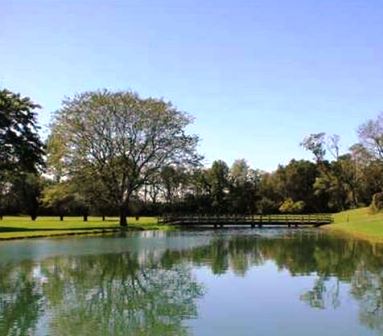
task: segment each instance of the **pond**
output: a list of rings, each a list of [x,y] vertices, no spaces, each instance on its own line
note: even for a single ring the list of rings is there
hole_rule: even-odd
[[[383,246],[344,238],[315,230],[254,229],[232,230],[217,230],[166,232],[140,232],[114,236],[31,240],[0,243],[0,335],[227,335],[383,335]]]

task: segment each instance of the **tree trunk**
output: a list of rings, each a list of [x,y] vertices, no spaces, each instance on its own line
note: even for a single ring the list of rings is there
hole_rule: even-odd
[[[128,223],[127,225],[126,207],[125,206],[121,206],[120,209],[120,219],[119,223],[121,227],[127,227]]]
[[[83,216],[83,221],[86,222],[88,221],[88,216],[89,215],[85,214]]]
[[[64,220],[64,216],[62,215],[60,215],[60,221],[63,221]]]
[[[32,214],[31,216],[31,220],[34,221],[37,219],[37,214]]]
[[[105,215],[102,215],[102,221],[105,221]]]

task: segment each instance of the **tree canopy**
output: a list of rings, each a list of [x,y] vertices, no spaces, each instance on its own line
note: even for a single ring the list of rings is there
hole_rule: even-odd
[[[0,91],[0,174],[10,171],[14,174],[17,172],[36,172],[38,168],[44,165],[43,157],[44,153],[44,148],[39,136],[35,110],[41,107],[34,103],[27,97],[21,97],[20,94],[16,94],[4,89]]]
[[[216,160],[209,166],[201,164],[201,157],[197,152],[198,137],[187,132],[192,119],[190,115],[179,110],[170,103],[161,99],[143,98],[131,91],[111,92],[107,90],[81,93],[65,100],[54,116],[46,142],[47,154],[39,135],[36,114],[39,106],[30,99],[6,90],[0,90],[0,219],[3,214],[29,214],[33,220],[40,214],[53,214],[59,216],[82,215],[85,221],[89,215],[114,216],[119,215],[121,225],[126,226],[126,215],[159,215],[165,213],[215,214],[296,213],[333,212],[370,205],[375,212],[383,189],[383,114],[362,124],[358,129],[359,142],[343,151],[340,136],[320,132],[310,134],[303,139],[301,146],[313,154],[312,161],[294,159],[270,172],[264,172],[250,166],[245,159],[237,159],[230,166],[222,160]]]
[[[54,138],[65,146],[59,162],[65,162],[70,176],[82,176],[85,182],[90,184],[94,180],[100,181],[108,196],[120,210],[120,223],[122,227],[126,225],[126,209],[133,194],[160,172],[163,167],[172,165],[185,166],[197,164],[201,158],[196,154],[197,136],[187,134],[186,128],[192,120],[190,116],[178,110],[170,103],[154,98],[142,99],[134,92],[111,92],[106,91],[87,92],[64,101],[62,107],[56,114],[53,125],[50,143],[55,143]]]

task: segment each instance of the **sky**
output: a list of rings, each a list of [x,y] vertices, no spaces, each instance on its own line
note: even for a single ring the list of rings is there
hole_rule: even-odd
[[[368,119],[375,118],[383,109],[383,0],[377,0],[184,0],[126,0],[122,1],[74,0],[0,0],[0,86],[30,97],[42,106],[38,116],[40,124],[46,129],[54,112],[60,108],[63,99],[84,91],[103,89],[136,91],[143,97],[156,97],[171,101],[177,108],[194,116],[194,123],[188,130],[200,136],[199,152],[205,156],[205,165],[222,158],[230,165],[235,159],[245,158],[252,167],[270,171],[292,159],[313,158],[299,144],[306,135],[323,131],[329,134],[339,134],[344,151],[357,141],[356,128]]]

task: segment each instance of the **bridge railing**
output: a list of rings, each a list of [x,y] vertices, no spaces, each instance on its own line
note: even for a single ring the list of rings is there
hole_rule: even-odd
[[[333,222],[332,214],[322,214],[284,214],[262,215],[258,214],[254,215],[210,215],[206,214],[190,215],[180,215],[170,214],[162,216],[158,218],[158,223],[169,224],[190,224],[188,225],[197,224],[250,224],[263,224],[267,225],[267,223],[280,224],[296,223],[305,224],[328,224]]]

